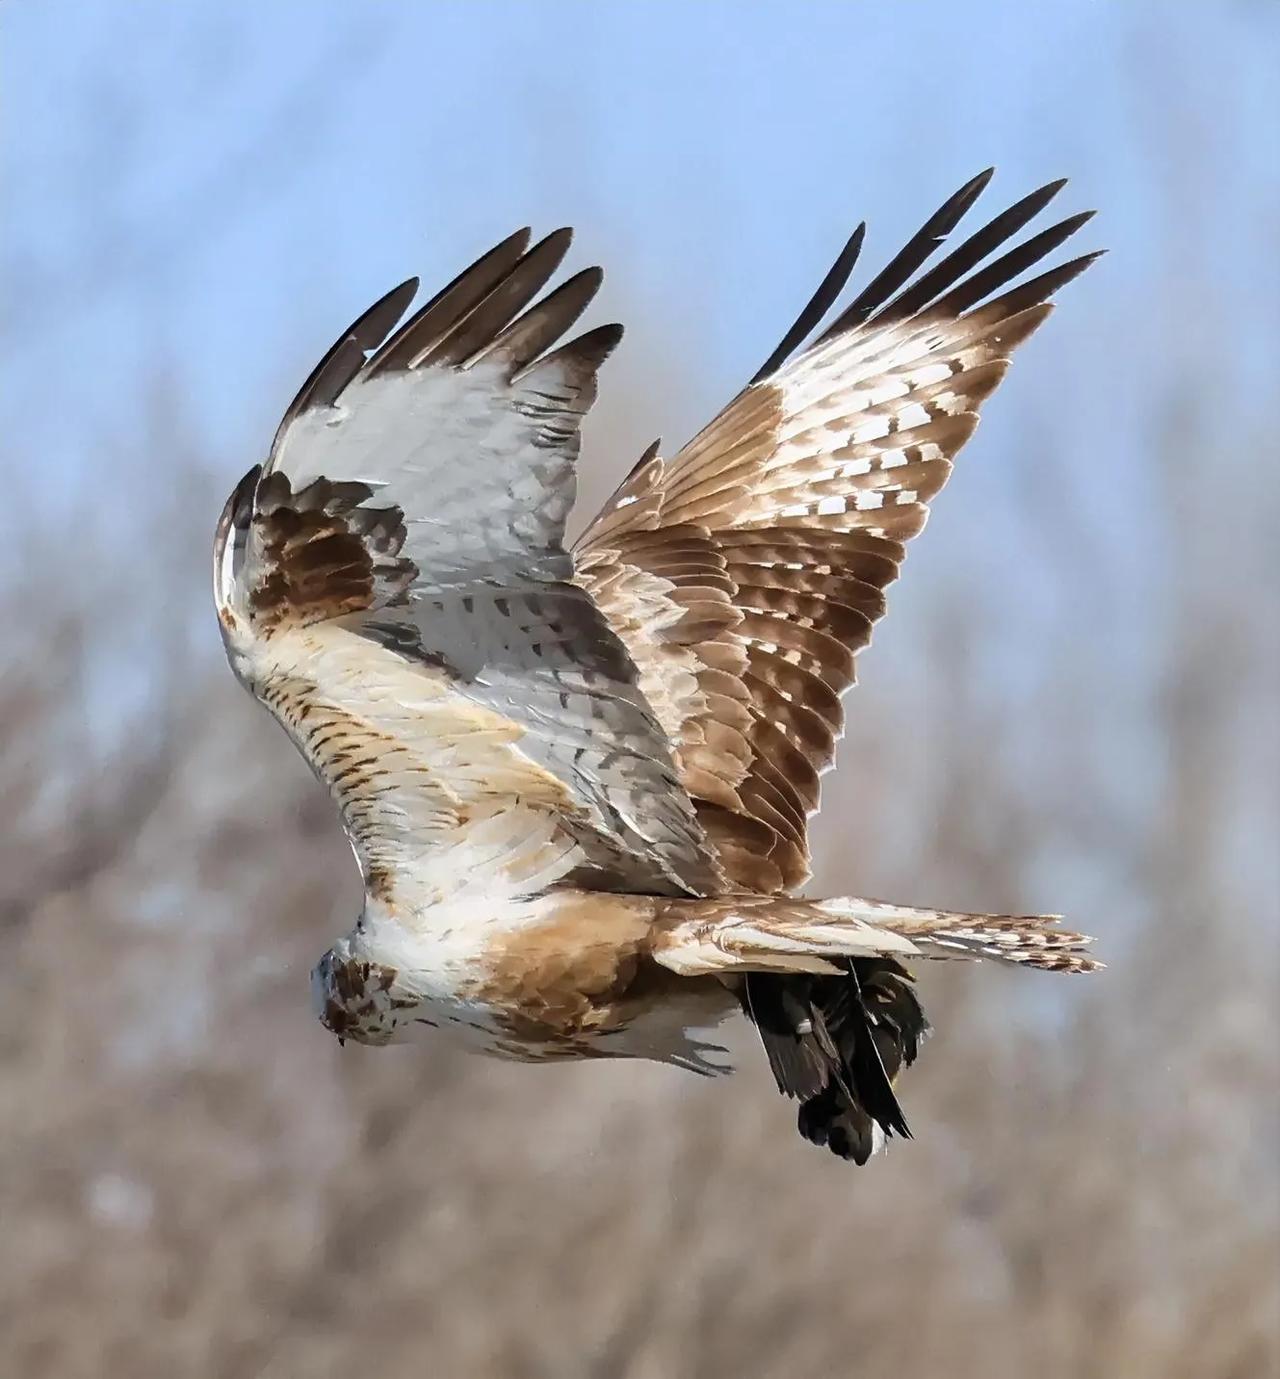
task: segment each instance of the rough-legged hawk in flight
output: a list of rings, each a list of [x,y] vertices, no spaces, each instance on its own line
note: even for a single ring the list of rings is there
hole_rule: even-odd
[[[641,1056],[711,1073],[723,1051],[698,1035],[738,1009],[757,1027],[780,1090],[798,1100],[801,1133],[860,1163],[889,1135],[909,1133],[892,1086],[928,1029],[906,963],[923,958],[987,958],[1067,972],[1094,968],[1083,938],[1046,917],[957,913],[852,898],[800,899],[810,869],[806,830],[843,726],[843,699],[905,552],[1016,349],[1050,314],[1049,297],[1092,262],[1089,254],[1013,285],[1089,218],[1080,214],[1006,247],[1063,185],[1053,182],[1004,211],[928,268],[924,266],[990,180],[986,173],[963,187],[824,329],[859,254],[861,225],[791,330],[748,386],[675,456],[644,455],[571,551],[564,544],[582,421],[621,328],[609,324],[563,340],[602,280],[589,268],[538,299],[570,245],[566,229],[531,245],[527,229],[500,243],[401,323],[418,283],[398,286],[357,320],[325,356],[285,414],[268,456],[238,483],[218,524],[214,558],[217,611],[233,671],[276,717],[337,802],[365,881],[362,915],[312,973],[317,1012],[334,1034],[376,1045],[438,1029],[491,1054],[526,1060]]]

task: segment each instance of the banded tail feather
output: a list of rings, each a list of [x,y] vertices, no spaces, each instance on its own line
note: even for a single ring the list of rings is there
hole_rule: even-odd
[[[891,1137],[912,1138],[894,1088],[900,1073],[915,1061],[929,1024],[901,958],[988,959],[1064,972],[1089,972],[1103,965],[1085,952],[1090,937],[1058,928],[1057,916],[988,915],[911,908],[855,898],[808,901],[782,896],[742,896],[717,900],[664,902],[654,954],[657,961],[685,975],[739,973],[738,995],[744,1013],[758,1030],[779,1091],[800,1102],[797,1127],[805,1138],[861,1165]]]

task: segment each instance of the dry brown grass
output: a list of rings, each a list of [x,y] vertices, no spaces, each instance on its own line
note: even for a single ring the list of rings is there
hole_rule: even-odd
[[[5,1372],[30,1376],[519,1376],[936,1375],[993,1379],[1260,1379],[1277,1365],[1276,978],[1264,867],[1240,867],[1239,831],[1261,767],[1236,730],[1267,709],[1261,628],[1224,616],[1226,584],[1196,587],[1197,618],[1173,618],[1188,592],[1172,577],[1152,624],[1169,627],[1143,702],[1158,748],[1138,812],[1106,814],[1117,769],[1090,734],[1114,690],[1088,646],[1085,612],[1057,629],[1037,696],[1001,719],[967,620],[948,614],[926,657],[947,670],[859,692],[844,773],[829,795],[823,884],[1008,908],[1053,902],[1033,875],[1054,849],[1110,959],[1112,970],[1088,983],[970,968],[928,971],[924,990],[939,1031],[904,1087],[918,1139],[858,1172],[802,1145],[749,1037],[739,1037],[740,1075],[717,1085],[646,1065],[520,1068],[461,1058],[443,1044],[391,1051],[341,1050],[308,1015],[306,969],[355,911],[355,878],[329,809],[278,732],[235,688],[191,610],[203,596],[203,540],[173,518],[184,539],[125,561],[181,571],[178,598],[142,597],[130,644],[154,648],[124,676],[112,650],[121,633],[88,596],[46,591],[39,626],[21,590],[0,613],[10,654],[0,687],[3,941],[0,1086],[7,1114],[1,1175]],[[1208,570],[1240,534],[1193,529],[1173,511],[1170,529]],[[107,684],[109,729],[91,720]],[[108,559],[90,546],[79,554],[90,572]]]

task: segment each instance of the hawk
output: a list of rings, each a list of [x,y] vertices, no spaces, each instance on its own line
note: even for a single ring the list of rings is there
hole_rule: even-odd
[[[843,727],[843,699],[906,550],[1018,346],[1050,315],[1049,297],[1092,262],[1092,253],[1017,282],[1090,218],[1076,215],[1009,245],[1065,184],[1055,181],[1020,200],[925,268],[990,180],[986,171],[951,197],[896,256],[824,326],[854,267],[866,227],[859,226],[799,318],[753,379],[702,432],[670,458],[648,450],[571,550],[565,541],[582,420],[622,328],[607,324],[564,339],[602,282],[590,267],[540,297],[571,243],[565,228],[531,245],[527,228],[503,240],[402,322],[418,281],[397,286],[344,331],[288,407],[267,457],[236,485],[216,529],[213,584],[222,636],[235,676],[272,712],[335,800],[364,878],[362,913],[311,973],[318,1017],[338,1037],[376,1046],[438,1029],[488,1054],[532,1061],[604,1057],[650,1058],[704,1073],[729,1071],[708,1033],[738,1010],[756,1027],[780,1091],[797,1100],[802,1135],[860,1164],[891,1135],[910,1135],[893,1086],[928,1029],[907,963],[920,958],[986,958],[1069,973],[1093,969],[1085,936],[1058,928],[1054,916],[955,913],[854,898],[802,899],[809,868],[807,828]]]

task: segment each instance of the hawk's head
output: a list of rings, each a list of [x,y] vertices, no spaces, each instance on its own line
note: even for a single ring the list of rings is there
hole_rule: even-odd
[[[396,991],[396,968],[351,955],[349,942],[345,938],[328,951],[312,969],[311,982],[313,1007],[323,1024],[344,1042],[348,1037],[364,1044],[381,1045],[392,1041],[401,1022],[398,1013],[418,1003]]]

